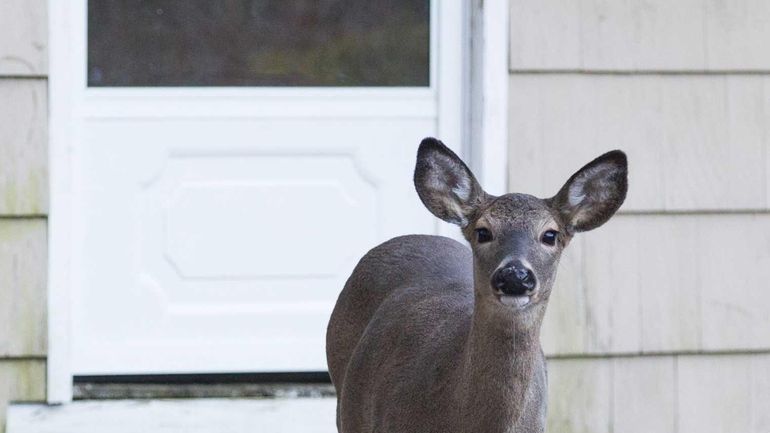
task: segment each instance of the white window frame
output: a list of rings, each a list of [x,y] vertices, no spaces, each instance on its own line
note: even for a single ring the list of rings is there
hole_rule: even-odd
[[[508,146],[507,128],[508,70],[508,0],[474,0],[457,8],[449,3],[457,0],[434,0],[441,6],[431,16],[441,22],[451,22],[462,13],[463,31],[441,34],[441,29],[432,26],[443,40],[435,66],[431,70],[431,84],[437,67],[448,77],[443,83],[463,83],[462,87],[438,85],[438,136],[449,143],[461,143],[462,153],[487,190],[494,195],[507,192]],[[73,271],[70,258],[70,234],[73,227],[72,185],[79,174],[71,156],[73,139],[81,132],[72,126],[73,99],[71,95],[72,86],[83,86],[85,82],[85,64],[79,74],[72,67],[72,51],[84,48],[69,40],[73,26],[81,26],[85,32],[86,17],[73,14],[72,3],[49,0],[49,145],[50,199],[48,227],[48,329],[47,400],[51,405],[72,401],[73,375],[70,364],[70,288]],[[457,237],[457,229],[441,226],[440,233]],[[451,47],[465,47],[462,51]],[[125,110],[131,107],[128,100]]]

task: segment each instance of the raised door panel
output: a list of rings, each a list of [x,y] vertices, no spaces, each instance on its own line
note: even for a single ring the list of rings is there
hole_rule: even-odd
[[[84,139],[80,184],[82,208],[86,210],[81,229],[83,244],[76,309],[74,359],[78,374],[153,372],[325,370],[324,337],[329,314],[346,279],[360,256],[379,242],[398,234],[436,231],[434,219],[422,207],[410,181],[417,142],[434,128],[434,120],[426,119],[333,120],[255,120],[246,122],[223,120],[92,120]]]

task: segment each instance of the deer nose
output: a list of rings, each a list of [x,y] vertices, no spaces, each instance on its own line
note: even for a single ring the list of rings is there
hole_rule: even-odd
[[[536,278],[531,269],[518,262],[514,263],[499,269],[492,275],[492,286],[504,294],[518,296],[529,294],[534,290],[537,284]]]

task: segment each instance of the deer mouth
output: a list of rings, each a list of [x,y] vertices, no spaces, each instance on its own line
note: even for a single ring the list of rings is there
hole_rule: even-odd
[[[502,294],[498,296],[500,302],[506,305],[521,308],[525,307],[531,303],[531,296],[527,295],[510,295]]]

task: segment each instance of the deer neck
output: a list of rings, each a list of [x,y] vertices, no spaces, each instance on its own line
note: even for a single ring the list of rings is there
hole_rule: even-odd
[[[505,432],[520,422],[523,412],[534,398],[538,398],[531,386],[536,375],[543,366],[543,361],[539,338],[540,327],[546,304],[533,305],[526,311],[514,311],[492,299],[485,299],[476,291],[474,310],[468,338],[465,348],[460,376],[459,401],[464,422],[468,424],[465,431]]]

